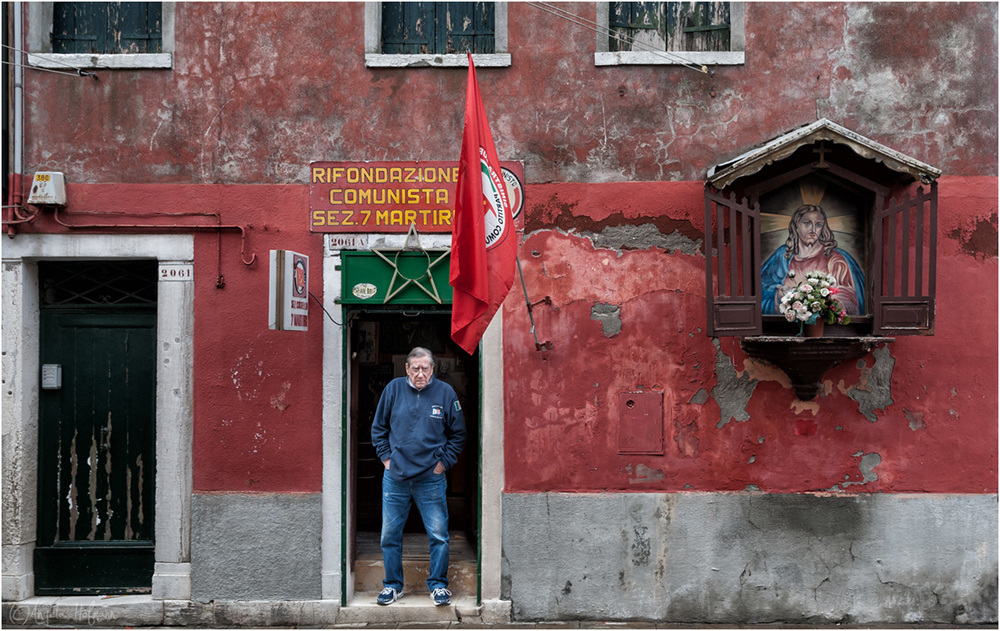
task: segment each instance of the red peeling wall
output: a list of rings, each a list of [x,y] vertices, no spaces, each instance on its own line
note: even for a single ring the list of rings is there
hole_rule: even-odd
[[[194,408],[193,479],[195,491],[318,492],[321,487],[322,346],[323,312],[313,301],[310,307],[310,325],[307,333],[268,330],[269,249],[287,249],[310,256],[310,291],[322,302],[322,240],[305,231],[307,214],[293,211],[308,206],[308,187],[300,185],[263,186],[239,185],[69,184],[66,191],[72,207],[59,218],[67,224],[140,224],[146,227],[121,232],[186,232],[176,225],[242,225],[247,233],[243,244],[238,230],[201,230],[194,232]],[[50,232],[106,232],[112,229],[68,229],[54,223],[47,212],[34,227]],[[219,288],[220,273],[225,286]]]
[[[518,282],[504,306],[506,491],[676,490],[857,491],[996,492],[997,395],[997,7],[987,3],[747,3],[745,65],[717,67],[711,76],[677,66],[594,66],[595,34],[524,3],[508,4],[510,67],[477,70],[500,156],[526,164],[525,238],[521,256],[531,301],[552,297],[534,310],[538,334],[553,350],[536,352]],[[253,266],[241,264],[238,231],[217,234],[200,230],[195,237],[194,490],[317,492],[321,489],[322,311],[313,303],[308,334],[266,330],[267,251],[276,247],[310,255],[313,293],[322,299],[322,237],[308,232],[307,166],[314,160],[456,160],[461,139],[465,69],[370,69],[365,67],[363,3],[177,3],[173,69],[96,71],[99,80],[31,71],[26,74],[26,172],[63,171],[69,183],[70,211],[130,211],[136,223],[204,221],[156,216],[156,212],[218,212],[222,223],[247,227],[246,255],[257,254]],[[809,403],[797,401],[781,373],[747,359],[731,337],[714,342],[705,335],[702,183],[708,168],[817,118],[826,118],[942,170],[936,336],[898,339],[878,366],[874,355],[829,371],[824,395]],[[666,416],[663,456],[617,455],[617,392],[640,388],[663,390]],[[561,3],[559,8],[594,21],[596,3]],[[43,220],[16,230],[61,232],[65,229]],[[215,287],[220,259],[226,288]],[[48,33],[49,24],[28,24],[26,28]],[[724,409],[747,419],[720,417]]]
[[[945,177],[941,179],[936,336],[901,337],[876,353],[831,369],[824,377],[825,392],[812,402],[799,401],[784,373],[745,356],[736,338],[709,339],[705,334],[705,272],[703,255],[634,244],[621,250],[597,249],[584,232],[594,230],[593,220],[625,216],[633,226],[648,222],[670,225],[683,234],[703,230],[700,183],[553,185],[529,187],[527,224],[559,227],[529,233],[520,252],[531,301],[550,296],[553,305],[540,305],[533,311],[539,339],[553,342],[552,350],[536,351],[520,286],[515,286],[504,310],[506,491],[741,491],[753,487],[765,492],[825,491],[979,493],[997,491],[997,284],[996,233],[997,179]],[[619,454],[619,393],[638,390],[664,391],[664,451],[662,456]],[[609,336],[591,310],[598,304],[620,306],[620,331]],[[968,250],[983,229],[994,237],[984,252]],[[601,200],[592,208],[583,200]]]

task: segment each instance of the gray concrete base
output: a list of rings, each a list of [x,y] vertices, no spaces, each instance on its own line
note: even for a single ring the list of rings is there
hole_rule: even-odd
[[[88,597],[34,597],[18,603],[2,603],[2,625],[7,626],[44,627],[50,626],[101,627],[177,626],[212,627],[326,626],[337,623],[340,607],[337,601],[250,601],[228,602],[158,601],[148,596],[123,596],[106,598],[92,596]]]
[[[503,606],[477,606],[474,598],[456,598],[451,606],[435,607],[424,594],[405,597],[391,606],[384,607],[374,604],[375,593],[367,597],[359,597],[347,607],[341,607],[338,601],[233,601],[207,602],[168,600],[155,600],[149,596],[88,597],[33,597],[21,602],[3,602],[2,607],[2,625],[17,627],[128,627],[173,626],[204,628],[223,627],[328,627],[334,625],[377,625],[433,623],[437,624],[462,622],[472,625],[501,625],[511,620],[499,613]]]
[[[320,540],[322,523],[320,494],[195,494],[192,498],[191,597],[197,601],[270,601],[274,600],[309,601],[321,599],[321,559]]]
[[[541,493],[504,495],[504,597],[510,597],[514,621],[619,620],[728,625],[762,623],[887,625],[918,624],[980,625],[997,623],[998,549],[997,496],[912,494],[824,495],[742,493],[637,493],[569,494]]]

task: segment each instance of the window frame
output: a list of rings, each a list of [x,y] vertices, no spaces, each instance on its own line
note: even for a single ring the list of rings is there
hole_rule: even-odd
[[[597,2],[596,7],[596,20],[597,28],[595,60],[595,66],[642,65],[703,65],[710,66],[741,65],[745,64],[745,2],[730,2],[730,51],[665,51],[667,55],[651,51],[609,51],[610,9],[610,2]]]
[[[54,2],[28,2],[27,6],[29,27],[27,35],[28,63],[31,67],[54,69],[78,68],[85,69],[172,69],[175,40],[175,2],[161,2],[162,10],[162,53],[112,53],[100,54],[78,53],[53,53],[51,39],[54,17]]]
[[[369,68],[463,67],[468,67],[468,57],[467,53],[453,54],[387,54],[381,53],[382,2],[365,2],[365,66]],[[495,24],[494,29],[495,53],[487,54],[472,54],[473,60],[477,67],[511,67],[511,57],[507,48],[508,2],[495,2]]]

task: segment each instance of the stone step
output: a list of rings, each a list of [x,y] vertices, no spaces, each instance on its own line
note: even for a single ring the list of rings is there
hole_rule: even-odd
[[[449,606],[437,606],[433,604],[425,590],[417,592],[406,592],[402,598],[391,605],[383,606],[376,604],[377,591],[355,593],[347,606],[340,609],[337,619],[337,625],[350,624],[384,625],[402,623],[433,623],[456,622],[482,615],[476,603],[476,595],[460,596],[453,595]]]
[[[464,534],[451,531],[449,545],[449,589],[452,593],[452,599],[471,597],[475,603],[478,587],[477,562],[476,554]],[[404,594],[412,600],[419,600],[433,607],[426,584],[429,573],[429,553],[426,535],[422,533],[406,533],[403,539]],[[384,569],[381,550],[378,543],[378,533],[358,533],[356,559],[354,565],[355,578],[354,593],[373,593],[377,596],[383,587]]]

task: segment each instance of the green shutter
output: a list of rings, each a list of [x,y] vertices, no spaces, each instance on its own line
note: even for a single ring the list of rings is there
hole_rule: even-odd
[[[56,53],[111,54],[124,53],[156,53],[162,50],[162,3],[122,2],[64,2],[54,4],[52,40],[52,50]]]
[[[392,2],[382,4],[382,52],[386,54],[415,54],[431,52],[431,37],[433,33],[434,15],[429,9],[433,9],[433,3],[413,2]]]
[[[491,53],[495,51],[495,8],[493,2],[460,3],[448,2],[434,3],[412,2],[382,3],[382,53],[387,54],[451,54],[468,52],[479,53]]]
[[[633,45],[633,40],[647,31],[655,31],[660,37],[641,37],[640,41],[647,42],[659,39],[662,44],[656,48],[669,51],[728,51],[730,44],[730,7],[728,2],[612,2],[609,6],[609,51],[649,50],[645,45]]]

